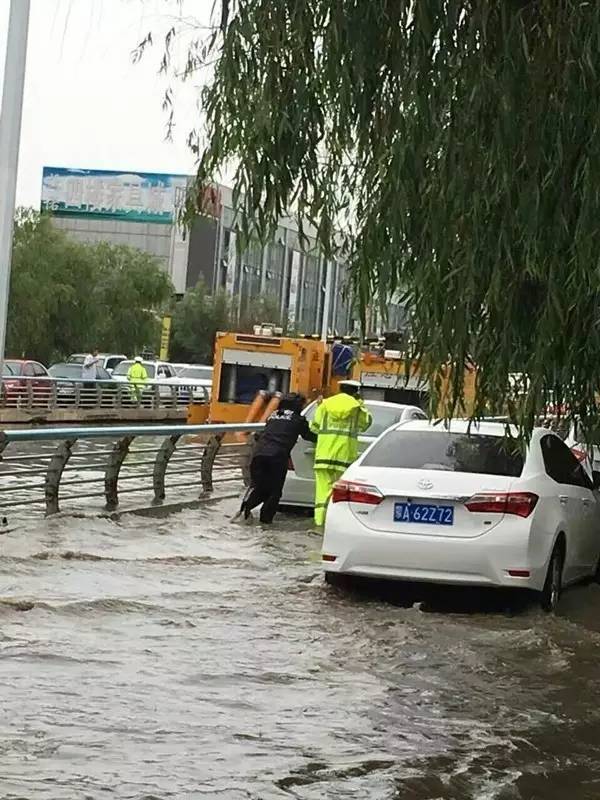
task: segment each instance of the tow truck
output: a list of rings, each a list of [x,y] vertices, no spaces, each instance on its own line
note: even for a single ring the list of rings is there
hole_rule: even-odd
[[[264,422],[276,406],[282,393],[299,392],[309,400],[336,393],[340,379],[351,378],[360,381],[364,398],[419,406],[426,410],[429,406],[430,385],[421,377],[417,364],[408,362],[401,349],[389,349],[385,336],[364,341],[351,337],[330,337],[325,341],[318,336],[286,337],[272,324],[255,325],[253,333],[218,332],[215,343],[212,394],[210,404],[191,404],[188,411],[188,422],[193,423],[208,421],[215,423]],[[467,414],[473,395],[475,370],[468,370],[465,375],[465,401]],[[448,385],[449,376],[442,370],[442,398]]]

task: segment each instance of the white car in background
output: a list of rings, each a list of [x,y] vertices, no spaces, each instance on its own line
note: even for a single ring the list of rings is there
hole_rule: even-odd
[[[117,365],[128,358],[123,354],[98,353],[98,357],[100,366],[110,374],[112,374]],[[85,359],[88,354],[80,353],[76,353],[69,356],[66,363],[80,364],[83,365]]]
[[[213,375],[213,367],[206,365],[189,365],[178,372],[178,377],[180,384],[179,394],[182,402],[206,401],[210,400],[211,396]]]
[[[600,471],[600,430],[585,430],[580,421],[573,422],[565,439],[565,443],[571,450],[577,459],[584,465],[589,476],[591,477],[594,471]]]
[[[176,375],[175,369],[170,363],[161,361],[152,361],[144,360],[142,363],[146,370],[148,378],[144,394],[151,396],[154,391],[154,384],[159,383],[158,392],[160,397],[163,402],[167,402],[174,399],[179,403],[179,379]],[[132,360],[126,360],[119,363],[112,374],[112,378],[115,382],[128,383],[127,374],[134,361]]]
[[[547,429],[535,429],[523,456],[514,441],[506,438],[504,424],[484,423],[469,425],[468,421],[453,420],[449,431],[440,424],[414,422],[398,425],[384,433],[347,471],[335,487],[327,513],[322,555],[327,581],[335,583],[341,574],[411,581],[523,588],[538,591],[545,610],[555,610],[563,586],[597,574],[600,555],[600,497],[591,479],[560,437]]]
[[[280,504],[290,506],[296,506],[312,508],[314,504],[314,460],[315,444],[300,439],[291,452],[286,480]],[[366,399],[365,404],[373,418],[372,426],[359,437],[359,452],[364,451],[388,426],[411,420],[427,420],[427,415],[419,407]],[[316,401],[307,406],[303,413],[310,422],[314,417],[317,407]]]
[[[176,374],[179,375],[182,370],[185,369],[191,365],[187,363],[182,363],[170,362],[172,367],[174,368]]]

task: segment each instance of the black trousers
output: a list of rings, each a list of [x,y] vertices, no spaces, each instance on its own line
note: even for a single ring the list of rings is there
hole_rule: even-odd
[[[242,511],[248,516],[250,511],[262,503],[260,514],[261,522],[270,523],[274,518],[282,492],[287,472],[287,459],[282,460],[260,455],[255,455],[250,464],[251,484],[242,503]]]

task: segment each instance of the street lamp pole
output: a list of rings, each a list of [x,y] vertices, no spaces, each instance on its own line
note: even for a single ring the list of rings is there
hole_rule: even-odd
[[[0,377],[3,373],[11,264],[17,177],[25,72],[30,5],[30,0],[11,0],[8,27],[1,111],[0,116],[0,185],[3,189],[0,193]]]

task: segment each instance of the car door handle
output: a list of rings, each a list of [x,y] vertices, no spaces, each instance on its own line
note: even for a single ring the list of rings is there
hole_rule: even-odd
[[[583,498],[583,505],[587,507],[591,506],[592,501],[591,500],[587,498]]]
[[[559,498],[560,504],[562,505],[566,505],[568,502],[568,496],[564,495],[560,495]]]

